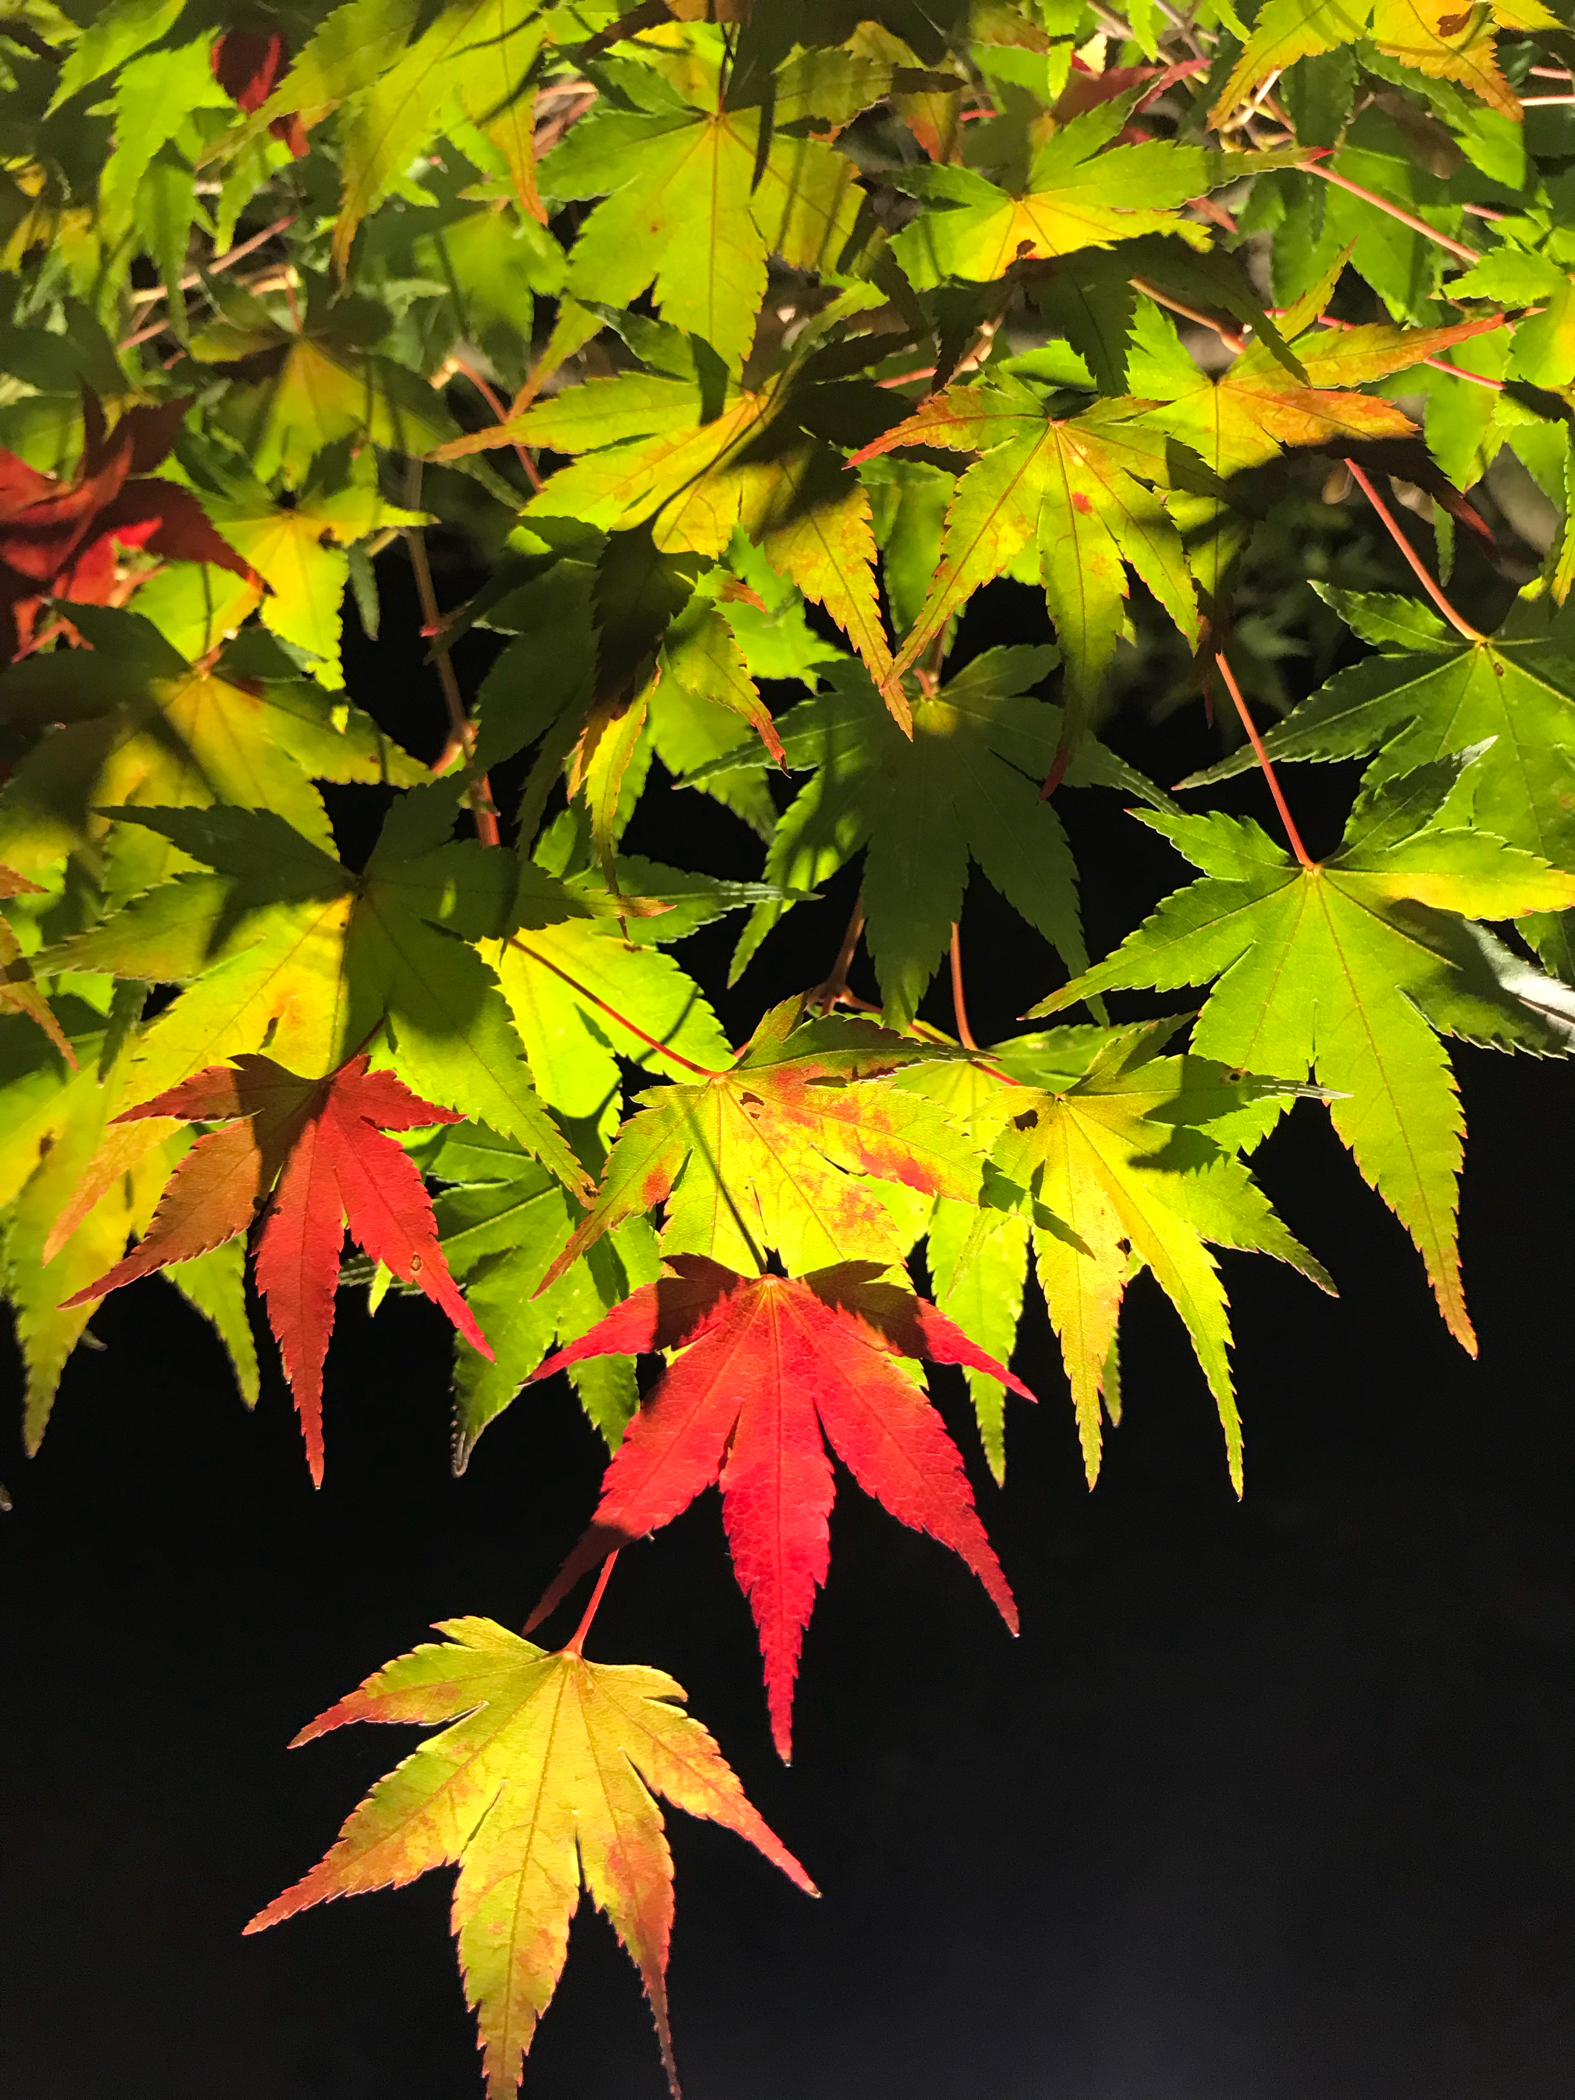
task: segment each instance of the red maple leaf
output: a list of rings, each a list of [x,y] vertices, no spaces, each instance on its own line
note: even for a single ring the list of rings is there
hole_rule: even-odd
[[[977,1514],[960,1455],[921,1386],[896,1359],[925,1358],[984,1370],[1030,1400],[1029,1390],[927,1302],[881,1277],[881,1264],[851,1261],[795,1278],[740,1275],[704,1257],[674,1254],[669,1275],[637,1291],[581,1338],[543,1363],[535,1380],[592,1356],[682,1350],[639,1412],[607,1469],[595,1518],[531,1618],[529,1632],[584,1572],[622,1545],[670,1521],[703,1489],[719,1479],[734,1569],[753,1609],[760,1641],[774,1740],[784,1760],[790,1758],[792,1697],[804,1630],[827,1572],[834,1479],[826,1441],[864,1489],[901,1521],[951,1546],[978,1576],[1014,1633],[1018,1619],[1010,1591]]]
[[[212,48],[212,71],[217,82],[245,114],[251,114],[267,100],[290,56],[288,46],[282,32],[253,29],[232,29],[221,34]],[[274,119],[269,127],[271,135],[285,143],[297,160],[308,151],[305,125],[299,112]]]
[[[130,408],[109,431],[96,396],[84,393],[85,445],[75,477],[69,481],[40,472],[0,447],[0,644],[12,658],[32,646],[38,614],[45,598],[92,604],[112,603],[116,592],[119,551],[138,547],[165,558],[208,562],[260,583],[250,565],[215,531],[193,493],[151,473],[172,448],[189,401]]]
[[[300,1077],[262,1055],[242,1055],[229,1066],[214,1066],[115,1119],[225,1120],[227,1127],[201,1135],[173,1173],[144,1238],[132,1253],[64,1304],[80,1304],[222,1243],[249,1229],[260,1201],[271,1194],[254,1255],[254,1270],[297,1404],[314,1484],[322,1479],[322,1382],[346,1223],[355,1242],[402,1281],[416,1283],[489,1360],[493,1353],[448,1270],[437,1237],[434,1214],[417,1166],[383,1131],[462,1121],[462,1117],[418,1098],[388,1071],[369,1072],[364,1050],[323,1080]]]

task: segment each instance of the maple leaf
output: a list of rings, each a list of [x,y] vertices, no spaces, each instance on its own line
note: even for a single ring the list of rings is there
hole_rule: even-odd
[[[590,1211],[548,1273],[549,1284],[613,1225],[665,1203],[662,1252],[704,1254],[738,1270],[761,1266],[770,1248],[795,1272],[854,1257],[890,1263],[901,1251],[891,1213],[864,1176],[920,1191],[972,1199],[980,1166],[963,1133],[933,1104],[893,1086],[888,1076],[902,1066],[938,1054],[862,1022],[827,1020],[797,1026],[802,1003],[795,997],[769,1012],[735,1065],[702,1081],[668,1085],[636,1097],[643,1106],[621,1128]]]
[[[948,508],[941,557],[928,596],[886,679],[889,685],[910,669],[983,583],[1003,573],[1042,583],[1074,693],[1091,693],[1108,665],[1121,630],[1129,563],[1190,643],[1199,632],[1196,599],[1179,535],[1154,488],[1170,481],[1164,443],[1143,421],[1144,401],[1101,401],[1066,419],[1046,413],[1051,402],[1009,374],[1000,380],[948,388],[854,457],[854,462],[904,446],[932,446],[984,455],[961,478]]]
[[[70,1065],[76,1066],[75,1054],[49,1004],[33,980],[32,972],[9,921],[0,915],[0,1005],[26,1015],[40,1027]],[[6,866],[0,865],[0,897],[44,894],[40,887]]]
[[[1090,1486],[1098,1475],[1101,1447],[1101,1405],[1126,1284],[1141,1267],[1148,1266],[1184,1321],[1219,1410],[1233,1486],[1242,1489],[1241,1429],[1229,1359],[1230,1328],[1225,1290],[1205,1242],[1275,1254],[1332,1292],[1326,1272],[1286,1230],[1240,1161],[1214,1139],[1210,1128],[1264,1098],[1277,1101],[1299,1090],[1276,1081],[1245,1079],[1201,1057],[1155,1056],[1155,1047],[1177,1024],[1168,1022],[1111,1032],[1087,1066],[1069,1086],[1012,1088],[993,1161],[999,1172],[1031,1196],[1036,1268],[1066,1364]]]
[[[271,811],[321,848],[332,848],[332,828],[314,780],[410,786],[429,776],[357,707],[335,705],[315,686],[298,678],[260,680],[190,663],[137,614],[93,607],[77,623],[91,648],[36,657],[10,671],[0,691],[0,723],[38,738],[0,790],[0,859],[36,873],[70,853],[82,856],[114,903],[160,880],[173,869],[169,845],[104,815],[106,807],[235,805]]]
[[[359,877],[270,813],[235,809],[124,812],[214,871],[181,876],[135,899],[104,923],[47,951],[51,968],[89,968],[144,981],[189,985],[145,1030],[133,1050],[133,1082],[145,1092],[161,1092],[220,1061],[264,1048],[293,1070],[332,1071],[386,1019],[394,1065],[412,1089],[517,1138],[571,1189],[585,1189],[586,1175],[539,1099],[496,976],[470,944],[521,923],[543,924],[589,911],[536,869],[523,879],[512,854],[450,839],[458,791],[440,784],[409,791],[396,802]],[[531,903],[523,916],[516,907],[522,887]]]
[[[1458,913],[1498,920],[1575,904],[1575,878],[1481,831],[1444,828],[1431,821],[1458,776],[1459,764],[1438,764],[1391,781],[1357,802],[1340,851],[1322,864],[1298,866],[1249,819],[1138,813],[1205,872],[1203,879],[1172,896],[1107,959],[1032,1010],[1041,1014],[1119,986],[1171,988],[1218,978],[1192,1036],[1194,1050],[1231,1068],[1265,1071],[1299,1083],[1311,1075],[1331,1092],[1330,1117],[1363,1174],[1394,1210],[1417,1244],[1449,1330],[1474,1354],[1475,1343],[1460,1280],[1456,1217],[1464,1122],[1448,1057],[1436,1031],[1504,1047],[1561,1050],[1558,1032],[1501,984],[1479,935]]]
[[[731,1554],[759,1632],[774,1742],[785,1762],[790,1758],[792,1698],[803,1634],[829,1565],[829,1518],[835,1490],[827,1440],[863,1488],[900,1520],[951,1547],[976,1574],[1014,1634],[1018,1620],[1011,1594],[977,1515],[958,1452],[903,1358],[970,1365],[1032,1400],[1029,1390],[926,1301],[880,1278],[882,1263],[848,1262],[798,1277],[744,1276],[701,1256],[668,1255],[673,1275],[649,1284],[537,1370],[535,1381],[599,1353],[679,1352],[635,1418],[608,1466],[595,1517],[529,1621],[538,1624],[576,1580],[606,1554],[672,1520],[704,1488],[719,1480]]]
[[[314,657],[313,673],[327,688],[340,689],[344,682],[340,659],[341,609],[349,580],[349,546],[373,533],[431,523],[431,517],[383,501],[369,457],[359,471],[331,452],[317,460],[304,488],[283,500],[242,472],[216,474],[220,492],[209,498],[208,512],[269,588],[260,608],[263,624],[272,632]]]
[[[891,663],[874,577],[875,544],[868,492],[845,468],[844,445],[860,444],[901,410],[881,388],[847,377],[842,344],[808,355],[747,391],[712,371],[691,343],[630,319],[622,323],[639,355],[657,369],[587,381],[501,424],[436,449],[434,459],[458,459],[506,444],[541,446],[572,457],[525,506],[526,519],[570,519],[620,532],[647,524],[658,551],[720,556],[740,528],[807,597],[824,606],[878,678]],[[882,355],[879,343],[858,352],[870,364]]]
[[[122,550],[140,549],[166,558],[208,563],[256,580],[244,558],[217,533],[191,491],[151,475],[175,441],[190,400],[130,408],[107,430],[96,395],[84,393],[85,437],[77,472],[70,481],[34,470],[15,454],[0,449],[0,649],[13,658],[33,642],[39,614],[47,598],[82,604],[107,604],[118,588],[117,563]]]
[[[324,1079],[305,1078],[257,1054],[209,1069],[120,1115],[119,1119],[222,1121],[225,1127],[201,1135],[172,1173],[140,1245],[106,1273],[62,1302],[63,1309],[96,1300],[165,1266],[190,1260],[249,1230],[261,1202],[268,1205],[254,1254],[255,1272],[297,1405],[313,1482],[321,1485],[323,1461],[321,1414],[323,1368],[334,1322],[334,1300],[346,1224],[354,1241],[401,1279],[417,1282],[481,1354],[491,1349],[450,1275],[438,1242],[432,1207],[415,1164],[384,1132],[462,1120],[456,1113],[415,1097],[390,1071],[369,1072],[369,1053],[362,1051]]]
[[[925,213],[893,239],[893,250],[916,286],[929,288],[950,277],[980,282],[1001,278],[1017,260],[1056,257],[1153,233],[1166,233],[1206,248],[1209,238],[1206,228],[1182,218],[1176,207],[1259,168],[1288,164],[1281,154],[1234,155],[1159,140],[1109,147],[1128,121],[1136,95],[1130,92],[1057,126],[1020,173],[998,187],[972,168],[956,166],[907,167],[891,178],[937,208]]]
[[[799,120],[816,99],[813,79],[801,76],[798,100],[773,110],[773,124],[763,140],[761,109],[738,106],[726,89],[727,50],[718,31],[694,25],[671,87],[652,79],[641,104],[625,97],[631,75],[609,76],[601,100],[540,165],[541,186],[553,200],[604,198],[585,219],[571,255],[567,288],[572,297],[627,308],[650,286],[655,304],[667,324],[703,338],[734,371],[741,367],[754,339],[772,254],[796,271],[834,273],[854,231],[859,199],[852,162],[821,141],[778,128]]]
[[[1575,619],[1548,620],[1535,608],[1518,608],[1499,635],[1465,639],[1422,603],[1387,595],[1313,586],[1380,653],[1342,671],[1306,699],[1263,739],[1271,760],[1332,760],[1377,753],[1363,779],[1371,788],[1429,762],[1475,750],[1451,804],[1459,815],[1560,867],[1575,867]],[[1533,926],[1544,961],[1567,980],[1575,976],[1575,950],[1567,920],[1537,920]],[[1185,787],[1215,782],[1254,762],[1248,750],[1190,777]]]
[[[1371,37],[1381,52],[1433,78],[1460,82],[1502,115],[1519,122],[1522,106],[1499,69],[1494,52],[1494,32],[1558,28],[1558,19],[1538,0],[1491,0],[1484,6],[1458,9],[1447,0],[1265,0],[1243,49],[1208,115],[1208,124],[1216,127],[1261,84],[1301,59]]]
[[[767,858],[765,875],[790,890],[812,890],[864,848],[862,887],[867,939],[890,1025],[910,1024],[959,918],[971,859],[1030,924],[1052,941],[1073,971],[1085,966],[1074,867],[1060,819],[1039,789],[1060,744],[1061,711],[1026,694],[1057,661],[1053,649],[987,650],[950,682],[912,701],[912,736],[905,738],[867,679],[853,668],[833,673],[828,689],[797,705],[778,724],[786,765],[795,771],[813,767],[816,775],[779,819]],[[1147,796],[1153,791],[1103,747],[1087,742],[1072,772],[1074,785],[1103,784]],[[788,905],[770,900],[758,906],[741,939],[732,969],[736,977]],[[703,785],[733,776],[750,755],[733,752],[690,778]]]
[[[478,2014],[489,2100],[505,2100],[519,2084],[524,2056],[561,1973],[582,1880],[640,1969],[676,2100],[665,1978],[673,1912],[672,1865],[654,1795],[738,1832],[807,1894],[818,1893],[804,1870],[753,1809],[707,1730],[679,1708],[683,1688],[654,1668],[588,1663],[574,1646],[551,1654],[485,1618],[440,1621],[447,1645],[427,1644],[385,1666],[297,1735],[296,1746],[354,1720],[446,1726],[373,1787],[320,1865],[256,1916],[245,1929],[255,1933],[322,1900],[403,1884],[434,1867],[458,1863],[452,1918],[468,2002]]]
[[[265,104],[290,53],[283,32],[257,29],[232,29],[222,32],[212,47],[213,76],[245,114],[251,114]],[[288,146],[293,158],[303,158],[308,150],[305,128],[297,115],[270,119],[268,129],[272,136]]]
[[[556,1341],[574,1339],[659,1269],[655,1235],[643,1219],[625,1221],[549,1287],[542,1289],[544,1276],[584,1213],[558,1181],[516,1147],[473,1125],[464,1125],[421,1152],[425,1173],[447,1184],[434,1204],[444,1254],[494,1349],[491,1362],[456,1341],[453,1360],[455,1472],[463,1472],[481,1432],[508,1406]],[[639,1402],[632,1358],[602,1358],[574,1367],[570,1375],[585,1413],[614,1449]]]
[[[1169,321],[1152,315],[1139,352],[1128,360],[1128,385],[1151,402],[1142,420],[1185,442],[1219,478],[1271,460],[1284,447],[1321,445],[1336,449],[1370,440],[1415,436],[1416,426],[1393,402],[1352,389],[1418,365],[1456,343],[1503,325],[1501,315],[1474,316],[1446,327],[1406,329],[1386,323],[1344,328],[1319,329],[1316,322],[1332,286],[1324,279],[1280,318],[1281,345],[1255,340],[1217,374],[1204,373],[1181,346]],[[1337,278],[1343,254],[1330,274]]]
[[[297,328],[280,325],[263,301],[224,278],[212,278],[208,292],[220,311],[217,319],[192,334],[186,349],[206,380],[228,380],[212,422],[235,443],[259,483],[281,479],[288,489],[301,486],[321,452],[346,441],[374,443],[410,455],[424,454],[454,436],[457,428],[440,395],[417,372],[366,347],[386,327],[389,317],[366,301],[334,303],[323,279],[305,278],[305,311]]]

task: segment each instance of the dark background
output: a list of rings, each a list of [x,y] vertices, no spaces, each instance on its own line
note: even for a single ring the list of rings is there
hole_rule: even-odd
[[[1563,2100],[1575,2091],[1570,1780],[1572,1131],[1565,1069],[1457,1050],[1471,1133],[1463,1243],[1483,1358],[1473,1366],[1443,1332],[1413,1250],[1306,1103],[1257,1158],[1284,1216],[1337,1275],[1338,1305],[1274,1263],[1226,1254],[1248,1439],[1248,1496],[1234,1503],[1209,1399],[1178,1322],[1145,1277],[1123,1321],[1127,1416],[1088,1495],[1048,1323],[1036,1312],[1015,1361],[1045,1404],[1013,1411],[1007,1492],[989,1483],[953,1373],[935,1380],[1024,1616],[1014,1644],[962,1565],[840,1483],[830,1582],[807,1637],[791,1773],[771,1753],[748,1611],[732,1583],[713,1495],[618,1568],[590,1652],[671,1669],[767,1816],[826,1891],[811,1904],[731,1835],[672,1813],[679,1899],[670,1993],[689,2100]],[[603,1455],[564,1382],[527,1395],[489,1432],[462,1482],[448,1477],[447,1330],[427,1306],[392,1300],[371,1324],[347,1294],[329,1369],[327,1486],[314,1495],[278,1376],[248,1418],[208,1331],[161,1282],[109,1300],[70,1370],[41,1457],[3,1461],[17,1507],[0,1521],[3,1578],[0,2095],[19,2100],[474,2100],[480,2082],[446,1928],[447,1875],[241,1938],[244,1920],[318,1857],[363,1789],[413,1738],[357,1729],[287,1756],[294,1729],[442,1616],[479,1611],[519,1624],[591,1508]],[[659,2100],[662,2074],[638,1984],[604,1921],[585,1908],[525,2076],[536,2100]],[[1095,955],[1183,873],[1162,841],[1070,796]],[[970,901],[964,936],[976,1030],[987,1039],[1056,976],[1041,945],[989,897]],[[770,998],[824,974],[853,898],[850,877],[788,921],[723,1013],[743,1033]],[[651,793],[630,844],[736,872],[742,835],[698,801]],[[1336,836],[1350,779],[1298,771],[1292,796],[1315,853]],[[1196,709],[1128,748],[1167,779],[1209,753]],[[439,715],[414,635],[397,636],[409,689],[361,683],[434,739]],[[706,932],[684,958],[715,989],[731,933]],[[1261,782],[1244,779],[1221,799],[1268,818]],[[351,850],[369,812],[337,807]]]

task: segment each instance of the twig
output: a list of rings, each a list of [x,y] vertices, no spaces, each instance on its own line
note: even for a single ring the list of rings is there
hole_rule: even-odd
[[[1362,490],[1379,516],[1409,565],[1440,612],[1463,637],[1474,642],[1481,642],[1486,638],[1459,614],[1427,569],[1364,469],[1353,459],[1347,458],[1345,463],[1353,479]]]
[[[1274,768],[1254,723],[1244,697],[1223,651],[1216,651],[1215,658],[1268,786],[1295,857],[1304,869],[1312,869],[1315,864],[1308,855],[1281,788]]]
[[[205,277],[227,270],[293,224],[297,214],[290,212],[245,241],[234,246],[208,264],[205,271],[191,271],[178,281],[178,289],[184,292],[200,287]],[[121,340],[117,347],[123,351],[161,334],[169,325],[168,318],[143,326]],[[168,287],[161,286],[137,291],[131,295],[133,305],[149,306],[166,297]]]
[[[591,990],[549,957],[531,948],[516,935],[508,937],[506,944],[555,974],[579,996],[593,1005],[650,1048],[684,1069],[703,1079],[719,1078],[721,1074],[690,1059],[646,1032],[610,1003]]]
[[[1318,176],[1364,201],[1466,262],[1474,264],[1482,259],[1480,252],[1440,232],[1425,221],[1372,191],[1316,161],[1307,161],[1300,172]]]
[[[1146,278],[1133,276],[1128,281],[1133,287],[1156,303],[1213,332],[1232,353],[1239,354],[1246,348],[1245,339],[1204,312],[1188,305],[1161,290]]]
[[[1575,94],[1563,94],[1561,95],[1546,95],[1524,96],[1520,98],[1523,108],[1547,106],[1565,106],[1575,102]]]
[[[619,1556],[620,1549],[614,1549],[604,1561],[597,1581],[578,1627],[561,1652],[580,1657],[584,1643],[599,1608],[613,1568]]]
[[[508,419],[508,410],[497,393],[486,380],[458,350],[451,352],[449,361],[467,378],[480,394],[497,423],[502,424]],[[543,484],[534,462],[523,444],[514,441],[512,448],[534,492],[540,493]]]
[[[861,894],[856,901],[832,969],[822,983],[806,995],[805,1004],[825,1014],[839,1003],[860,1004],[848,990],[847,975],[867,921]]]
[[[954,1016],[959,1040],[964,1048],[972,1052],[979,1048],[970,1028],[964,992],[959,926],[954,922],[951,929],[950,944],[950,973]]]
[[[404,535],[412,564],[424,625],[431,637],[433,658],[449,718],[451,741],[467,754],[474,750],[474,730],[467,713],[449,653],[449,641],[445,638],[421,526],[404,528]],[[501,836],[488,778],[484,775],[469,790],[469,800],[479,841],[488,847],[501,844]],[[410,464],[407,486],[407,506],[413,510],[420,506],[422,463],[414,459]]]

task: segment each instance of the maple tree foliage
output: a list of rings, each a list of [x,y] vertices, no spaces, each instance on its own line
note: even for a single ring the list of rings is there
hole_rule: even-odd
[[[555,1654],[475,1617],[381,1671],[307,1733],[360,1717],[439,1729],[371,1792],[324,1863],[259,1917],[456,1866],[455,1931],[493,2095],[509,2093],[560,1970],[582,1881],[637,1961],[674,2075],[664,1986],[672,1878],[654,1795],[729,1824],[807,1888],[661,1671],[584,1657],[610,1568],[713,1484],[760,1638],[770,1730],[783,1757],[827,1693],[799,1653],[828,1562],[836,1463],[897,1519],[948,1546],[1016,1625],[968,1475],[1012,1491],[1006,1395],[1027,1395],[1017,1336],[1044,1311],[1065,1376],[1035,1374],[1040,1430],[1093,1490],[1126,1407],[1213,1409],[1233,1489],[1247,1493],[1261,1371],[1233,1360],[1230,1292],[1255,1252],[1334,1292],[1344,1250],[1301,1244],[1296,1183],[1264,1141],[1284,1116],[1323,1123],[1415,1248],[1450,1334],[1475,1351],[1459,1217],[1471,1194],[1453,1045],[1559,1057],[1575,1042],[1575,33],[1565,0],[1434,8],[1414,0],[944,1],[278,0],[261,12],[176,0],[15,0],[0,49],[0,1289],[13,1310],[30,1452],[85,1378],[76,1354],[107,1295],[171,1289],[215,1330],[246,1405],[295,1399],[314,1481],[351,1343],[329,1354],[339,1290],[453,1325],[453,1465],[494,1463],[483,1433],[515,1404],[579,1406],[607,1454],[601,1494],[537,1542],[535,1627],[599,1566],[580,1630]],[[1197,1370],[1162,1394],[1122,1375],[1122,1319],[1145,1292],[1181,1320]],[[942,1419],[966,1390],[979,1443]]]

